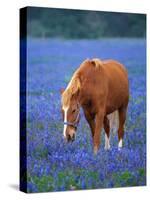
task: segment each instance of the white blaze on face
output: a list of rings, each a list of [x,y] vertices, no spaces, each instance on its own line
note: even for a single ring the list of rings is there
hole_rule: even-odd
[[[63,105],[63,108],[62,108],[64,112],[64,123],[68,122],[67,121],[67,112],[69,107],[64,107]],[[66,139],[66,134],[67,124],[64,124],[63,134]],[[74,74],[70,81],[66,89],[67,91],[71,85],[74,78]]]
[[[67,123],[67,115],[68,107],[63,107],[64,113],[64,123]],[[63,134],[66,139],[66,134],[67,124],[64,124]]]

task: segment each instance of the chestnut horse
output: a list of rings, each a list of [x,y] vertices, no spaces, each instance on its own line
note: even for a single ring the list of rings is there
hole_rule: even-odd
[[[111,115],[109,114],[118,112],[119,123],[118,132],[118,140],[119,138],[118,148],[122,148],[122,142],[124,134],[124,126],[125,122],[129,98],[129,94],[128,75],[126,70],[124,66],[118,62],[114,60],[107,60],[103,61],[96,58],[91,60],[88,59],[81,63],[80,67],[76,70],[71,79],[66,89],[61,92],[61,97],[62,111],[64,123],[64,127],[63,134],[67,141],[74,141],[76,132],[80,116],[80,109],[82,106],[84,113],[85,117],[90,127],[92,135],[94,146],[94,153],[97,153],[100,143],[100,136],[101,130],[104,126],[105,134],[105,150],[110,148],[109,138],[110,140],[110,119],[115,117],[115,115]]]

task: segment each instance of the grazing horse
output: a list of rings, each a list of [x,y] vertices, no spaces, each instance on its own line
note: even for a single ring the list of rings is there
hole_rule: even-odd
[[[101,60],[96,58],[94,59],[88,59],[81,63],[80,67],[75,71],[66,89],[61,92],[61,97],[62,111],[64,123],[64,127],[63,134],[67,141],[73,141],[75,138],[76,130],[79,122],[80,116],[80,109],[82,106],[84,113],[85,117],[90,127],[92,135],[94,146],[94,153],[97,153],[100,143],[100,136],[101,130],[104,126],[105,134],[105,149],[110,149],[109,137],[110,139],[110,124],[111,118],[114,118],[116,114],[112,114],[118,112],[119,123],[118,132],[118,140],[119,138],[118,148],[122,148],[122,142],[124,134],[124,127],[129,98],[129,94],[128,75],[126,70],[124,66],[118,62],[114,60]]]

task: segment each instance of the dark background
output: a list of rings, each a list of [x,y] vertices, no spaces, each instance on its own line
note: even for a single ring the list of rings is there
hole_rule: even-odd
[[[29,7],[27,11],[27,20],[28,36],[33,37],[53,37],[70,39],[71,38],[75,39],[85,38],[94,39],[92,38],[111,37],[145,37],[146,33],[146,15],[144,14],[119,13],[113,12],[91,11],[60,9],[49,8]]]

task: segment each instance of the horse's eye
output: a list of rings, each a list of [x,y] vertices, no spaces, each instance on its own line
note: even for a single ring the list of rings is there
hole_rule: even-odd
[[[76,110],[74,110],[76,109],[72,110],[72,113],[75,113]]]

